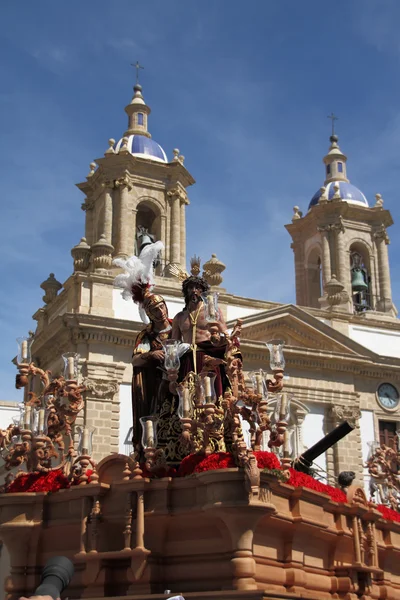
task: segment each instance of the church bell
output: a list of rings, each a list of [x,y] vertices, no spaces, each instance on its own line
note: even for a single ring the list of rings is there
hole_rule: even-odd
[[[353,269],[352,274],[352,279],[351,283],[353,292],[354,291],[359,292],[367,291],[368,290],[368,286],[364,279],[364,277],[362,271],[358,269]]]

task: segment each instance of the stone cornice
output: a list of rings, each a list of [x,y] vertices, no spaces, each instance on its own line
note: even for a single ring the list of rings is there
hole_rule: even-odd
[[[285,348],[285,359],[288,371],[292,367],[304,370],[309,370],[314,372],[321,369],[336,372],[340,372],[351,373],[358,376],[380,379],[384,377],[389,377],[393,381],[400,381],[400,359],[390,359],[391,363],[385,363],[379,359],[375,361],[366,357],[357,357],[353,355],[345,355],[341,353],[327,352],[305,348],[298,348],[289,346]],[[247,361],[269,364],[269,353],[264,343],[241,338],[241,350],[244,357],[244,365]]]
[[[379,208],[369,208],[361,206],[352,205],[345,202],[328,202],[327,204],[315,206],[301,218],[284,226],[295,240],[298,232],[315,232],[318,225],[322,225],[335,221],[339,215],[342,218],[345,228],[362,231],[370,231],[371,227],[379,225],[383,223],[387,228],[393,224],[393,220],[389,211]]]

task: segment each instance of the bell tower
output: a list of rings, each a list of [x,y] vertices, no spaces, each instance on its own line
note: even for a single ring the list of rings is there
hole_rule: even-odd
[[[128,116],[128,126],[122,138],[117,142],[111,138],[104,156],[90,165],[90,170],[85,182],[77,185],[86,197],[82,207],[86,214],[85,223],[85,239],[72,251],[74,255],[86,251],[86,259],[80,267],[87,271],[103,268],[97,259],[99,252],[107,256],[105,268],[110,265],[113,258],[125,258],[139,253],[144,244],[160,239],[164,245],[164,254],[160,258],[159,273],[168,274],[168,264],[186,265],[186,207],[189,203],[186,190],[195,181],[184,166],[184,158],[177,149],[173,151],[173,159],[169,161],[162,147],[152,139],[147,126],[151,109],[144,101],[141,84],[136,83],[132,100],[125,109]]]
[[[296,292],[296,303],[302,306],[329,309],[357,314],[372,311],[395,317],[397,313],[392,301],[391,283],[388,254],[389,237],[386,230],[393,222],[389,211],[384,209],[382,197],[377,193],[375,205],[370,207],[365,195],[347,179],[347,157],[339,148],[337,135],[331,134],[329,151],[323,160],[325,167],[325,183],[313,196],[305,216],[295,206],[291,224],[285,226],[291,236],[295,262]]]

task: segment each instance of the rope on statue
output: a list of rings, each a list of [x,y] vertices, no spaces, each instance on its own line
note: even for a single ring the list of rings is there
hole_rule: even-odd
[[[193,355],[194,372],[197,376],[197,347],[196,340],[197,322],[200,312],[202,305],[200,304],[194,316],[189,312],[189,315],[192,326],[192,342],[191,347]]]

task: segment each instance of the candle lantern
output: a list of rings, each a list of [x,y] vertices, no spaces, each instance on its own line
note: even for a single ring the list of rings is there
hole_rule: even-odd
[[[287,422],[289,419],[290,413],[290,409],[291,395],[285,394],[276,394],[275,396],[276,400],[276,404],[274,414],[275,421],[278,422],[282,421]]]
[[[200,403],[205,404],[215,404],[217,399],[215,389],[215,382],[216,374],[213,370],[205,373],[201,373],[199,377],[199,385]]]
[[[177,340],[166,340],[163,344],[163,348],[165,355],[164,362],[164,366],[167,371],[178,370],[180,366],[180,352],[181,342]]]
[[[266,399],[268,395],[267,384],[267,376],[265,372],[261,369],[250,373],[249,376],[252,382],[254,390],[257,394],[261,395],[263,399]]]
[[[180,419],[188,419],[192,418],[193,414],[193,408],[192,401],[190,396],[190,392],[187,386],[183,385],[179,385],[177,388],[177,391],[179,398],[178,415]]]
[[[32,430],[35,434],[40,435],[47,435],[48,427],[48,422],[47,424],[48,416],[50,411],[44,407],[40,407],[33,410],[32,424]]]
[[[78,449],[78,455],[91,456],[93,448],[93,435],[97,429],[92,426],[86,426],[82,427],[78,426],[76,429],[80,436],[79,440]]]
[[[70,380],[77,380],[78,376],[78,363],[80,358],[79,354],[73,352],[69,352],[62,355],[64,363],[64,377],[67,381]]]
[[[24,337],[17,338],[18,348],[18,353],[17,360],[18,364],[29,364],[31,361],[31,350],[32,338],[24,336]]]
[[[272,340],[266,343],[270,353],[270,367],[272,371],[283,370],[285,369],[285,361],[283,351],[284,342],[281,340]]]
[[[33,422],[34,412],[32,406],[31,406],[27,404],[25,407],[23,418],[23,429],[31,431],[33,426]]]
[[[145,417],[141,417],[140,420],[142,428],[142,445],[144,449],[153,448],[157,447],[157,416],[147,416]]]
[[[202,299],[204,304],[204,312],[206,321],[211,323],[219,321],[219,315],[218,300],[219,292],[207,292],[200,295]]]

